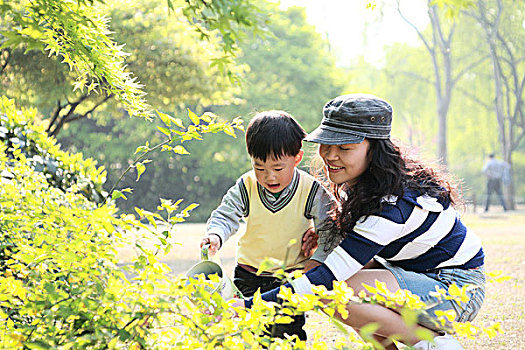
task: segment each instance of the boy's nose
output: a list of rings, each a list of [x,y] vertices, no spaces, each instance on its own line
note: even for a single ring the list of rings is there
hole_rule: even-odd
[[[266,174],[266,178],[267,180],[271,180],[275,179],[275,173],[272,171],[271,171]]]

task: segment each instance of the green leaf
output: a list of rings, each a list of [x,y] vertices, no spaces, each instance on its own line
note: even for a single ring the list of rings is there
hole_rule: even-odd
[[[263,271],[266,271],[270,269],[271,268],[275,267],[275,263],[268,259],[264,259],[260,264],[258,269],[256,273],[256,275],[260,275]]]
[[[24,343],[25,346],[30,349],[39,350],[47,350],[52,348],[50,345],[42,341],[38,340],[39,341],[36,341],[28,343]]]
[[[348,334],[349,332],[348,330],[342,322],[335,318],[330,317],[330,322],[335,326],[344,334]]]
[[[171,136],[171,133],[169,129],[163,127],[157,126],[157,129],[169,137]]]
[[[178,118],[171,118],[170,116],[170,118],[175,125],[181,128],[185,128],[184,127],[182,120]]]
[[[168,115],[157,110],[156,111],[156,112],[159,116],[166,126],[170,127],[172,122],[172,118]]]
[[[294,321],[294,319],[292,317],[288,316],[278,316],[277,318],[276,316],[275,323],[278,324],[288,324]]]
[[[137,177],[136,181],[139,181],[141,175],[145,172],[146,168],[145,165],[139,162],[135,166],[137,170]]]
[[[189,205],[183,210],[184,215],[185,214],[184,216],[188,215],[189,211],[190,211],[198,207],[200,205],[196,203],[193,203]]]
[[[137,147],[137,148],[134,154],[141,153],[141,152],[145,152],[149,151],[149,147],[142,145],[144,146],[141,146]]]
[[[199,125],[200,121],[198,116],[192,111],[188,108],[188,113],[189,117],[194,125],[196,126]]]
[[[419,327],[421,328],[417,328],[414,333],[417,337],[421,339],[430,341],[433,339],[434,335],[430,330],[426,329]]]
[[[173,148],[173,152],[176,152],[174,153],[184,155],[186,154],[190,154],[182,145],[178,145]]]
[[[214,113],[210,112],[205,112],[200,118],[206,122],[210,123],[215,120],[217,119],[217,117]]]
[[[108,348],[111,349],[116,348],[117,343],[119,340],[119,338],[118,337],[114,337],[108,344]]]
[[[235,132],[233,127],[229,126],[226,126],[224,129],[224,133],[226,133],[226,134],[235,138],[236,138]]]
[[[141,217],[144,217],[145,213],[143,209],[136,207],[135,206],[135,210],[139,216],[139,217],[143,218]]]
[[[115,200],[119,198],[123,198],[123,199],[127,200],[127,198],[122,192],[118,190],[114,190],[112,194],[112,200]]]
[[[369,323],[360,328],[359,334],[363,337],[363,338],[367,340],[371,338],[372,338],[373,334],[380,328],[380,325],[377,323]]]

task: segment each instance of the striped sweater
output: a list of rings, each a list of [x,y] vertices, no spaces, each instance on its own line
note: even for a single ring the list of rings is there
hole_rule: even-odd
[[[379,256],[393,264],[410,271],[423,272],[446,267],[454,267],[468,269],[484,265],[484,255],[480,239],[463,225],[457,212],[448,201],[434,198],[427,195],[418,195],[416,191],[407,190],[402,198],[391,196],[384,199],[383,208],[379,214],[369,216],[358,221],[354,228],[326,259],[323,264],[309,271],[304,275],[285,286],[293,288],[294,292],[301,294],[312,294],[311,285],[324,285],[329,289],[333,289],[333,281],[344,281],[351,277],[375,256]],[[278,288],[261,295],[263,299],[269,301],[277,301]],[[250,307],[253,299],[246,299],[246,306]]]

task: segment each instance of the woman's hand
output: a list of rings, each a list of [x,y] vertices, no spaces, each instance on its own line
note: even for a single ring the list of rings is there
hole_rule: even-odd
[[[229,301],[230,306],[235,307],[241,307],[245,308],[245,304],[244,299],[239,299],[235,298]]]
[[[315,232],[315,231],[311,226],[304,234],[302,238],[302,247],[301,247],[303,255],[306,257],[310,257],[318,247],[318,236]]]
[[[235,308],[245,308],[245,304],[244,299],[242,299],[234,298],[228,302],[233,309],[234,313],[234,317],[237,317],[238,315],[236,311],[235,312]]]
[[[315,260],[309,259],[311,260],[306,261],[304,269],[304,273],[305,273],[317,266],[321,265],[321,263]]]

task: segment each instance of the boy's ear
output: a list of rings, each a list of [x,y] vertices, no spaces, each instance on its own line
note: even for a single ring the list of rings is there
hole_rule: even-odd
[[[295,162],[294,166],[297,166],[301,161],[303,157],[304,153],[305,152],[301,149],[295,157]]]

